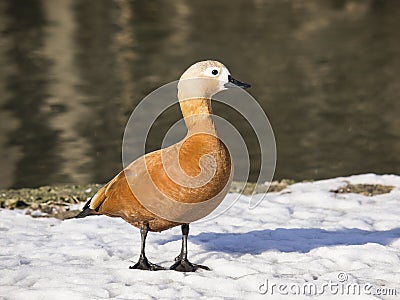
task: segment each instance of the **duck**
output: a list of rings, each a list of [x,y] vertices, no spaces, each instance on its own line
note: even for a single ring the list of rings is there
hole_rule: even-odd
[[[212,212],[221,202],[228,192],[233,176],[233,166],[228,148],[219,138],[212,117],[211,99],[215,94],[230,88],[249,88],[250,84],[242,82],[233,78],[227,67],[220,62],[213,60],[204,60],[191,65],[181,76],[177,85],[177,96],[182,114],[187,128],[187,134],[182,140],[175,144],[146,154],[136,159],[126,167],[91,197],[76,218],[98,215],[105,215],[111,217],[118,217],[140,229],[141,239],[140,253],[138,262],[128,268],[155,271],[167,269],[148,261],[145,251],[146,239],[148,232],[160,232],[177,226],[181,226],[182,238],[180,254],[176,257],[174,262],[168,269],[183,272],[193,272],[199,269],[210,270],[209,267],[193,263],[188,260],[187,242],[189,233],[189,224],[204,217]]]

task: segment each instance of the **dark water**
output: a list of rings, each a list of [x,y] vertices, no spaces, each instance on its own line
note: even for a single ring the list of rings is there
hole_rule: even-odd
[[[121,169],[121,145],[124,127],[134,106],[152,90],[179,77],[184,70],[195,61],[211,58],[224,62],[239,79],[252,83],[251,93],[260,103],[268,115],[276,136],[278,159],[275,178],[313,179],[367,172],[400,173],[400,0],[323,1],[259,1],[206,1],[42,0],[1,0],[0,8],[0,187],[32,187],[46,184],[104,182]],[[160,123],[164,128],[176,120],[179,110],[171,110]],[[251,146],[252,180],[257,170],[258,148]],[[160,138],[155,134],[149,142],[149,149],[158,147]],[[216,107],[216,111],[229,119],[230,112]],[[245,134],[250,146],[255,144],[251,137]],[[235,126],[245,131],[240,122]]]

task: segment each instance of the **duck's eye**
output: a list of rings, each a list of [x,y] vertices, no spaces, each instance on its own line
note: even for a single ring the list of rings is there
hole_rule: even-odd
[[[218,70],[214,69],[213,68],[212,73],[213,75],[217,75],[218,74]]]

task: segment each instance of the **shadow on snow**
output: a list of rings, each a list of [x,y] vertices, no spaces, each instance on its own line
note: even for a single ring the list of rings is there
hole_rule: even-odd
[[[397,228],[385,231],[368,231],[355,228],[332,231],[314,228],[297,228],[287,229],[279,228],[272,230],[257,230],[244,233],[214,233],[208,232],[189,237],[189,241],[203,246],[205,250],[237,254],[259,254],[271,250],[275,250],[283,252],[295,252],[306,253],[316,248],[329,246],[348,245],[363,245],[369,243],[374,243],[382,245],[386,245],[395,239],[400,237],[400,228]],[[162,245],[172,241],[179,240],[181,236],[176,236],[171,239],[158,242]]]

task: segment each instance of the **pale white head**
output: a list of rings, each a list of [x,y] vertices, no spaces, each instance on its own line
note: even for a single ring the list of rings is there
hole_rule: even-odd
[[[178,85],[178,98],[182,100],[190,98],[195,98],[202,97],[211,98],[214,94],[232,87],[249,88],[249,84],[240,82],[232,77],[228,69],[221,62],[210,60],[198,62],[189,67],[181,76]]]

